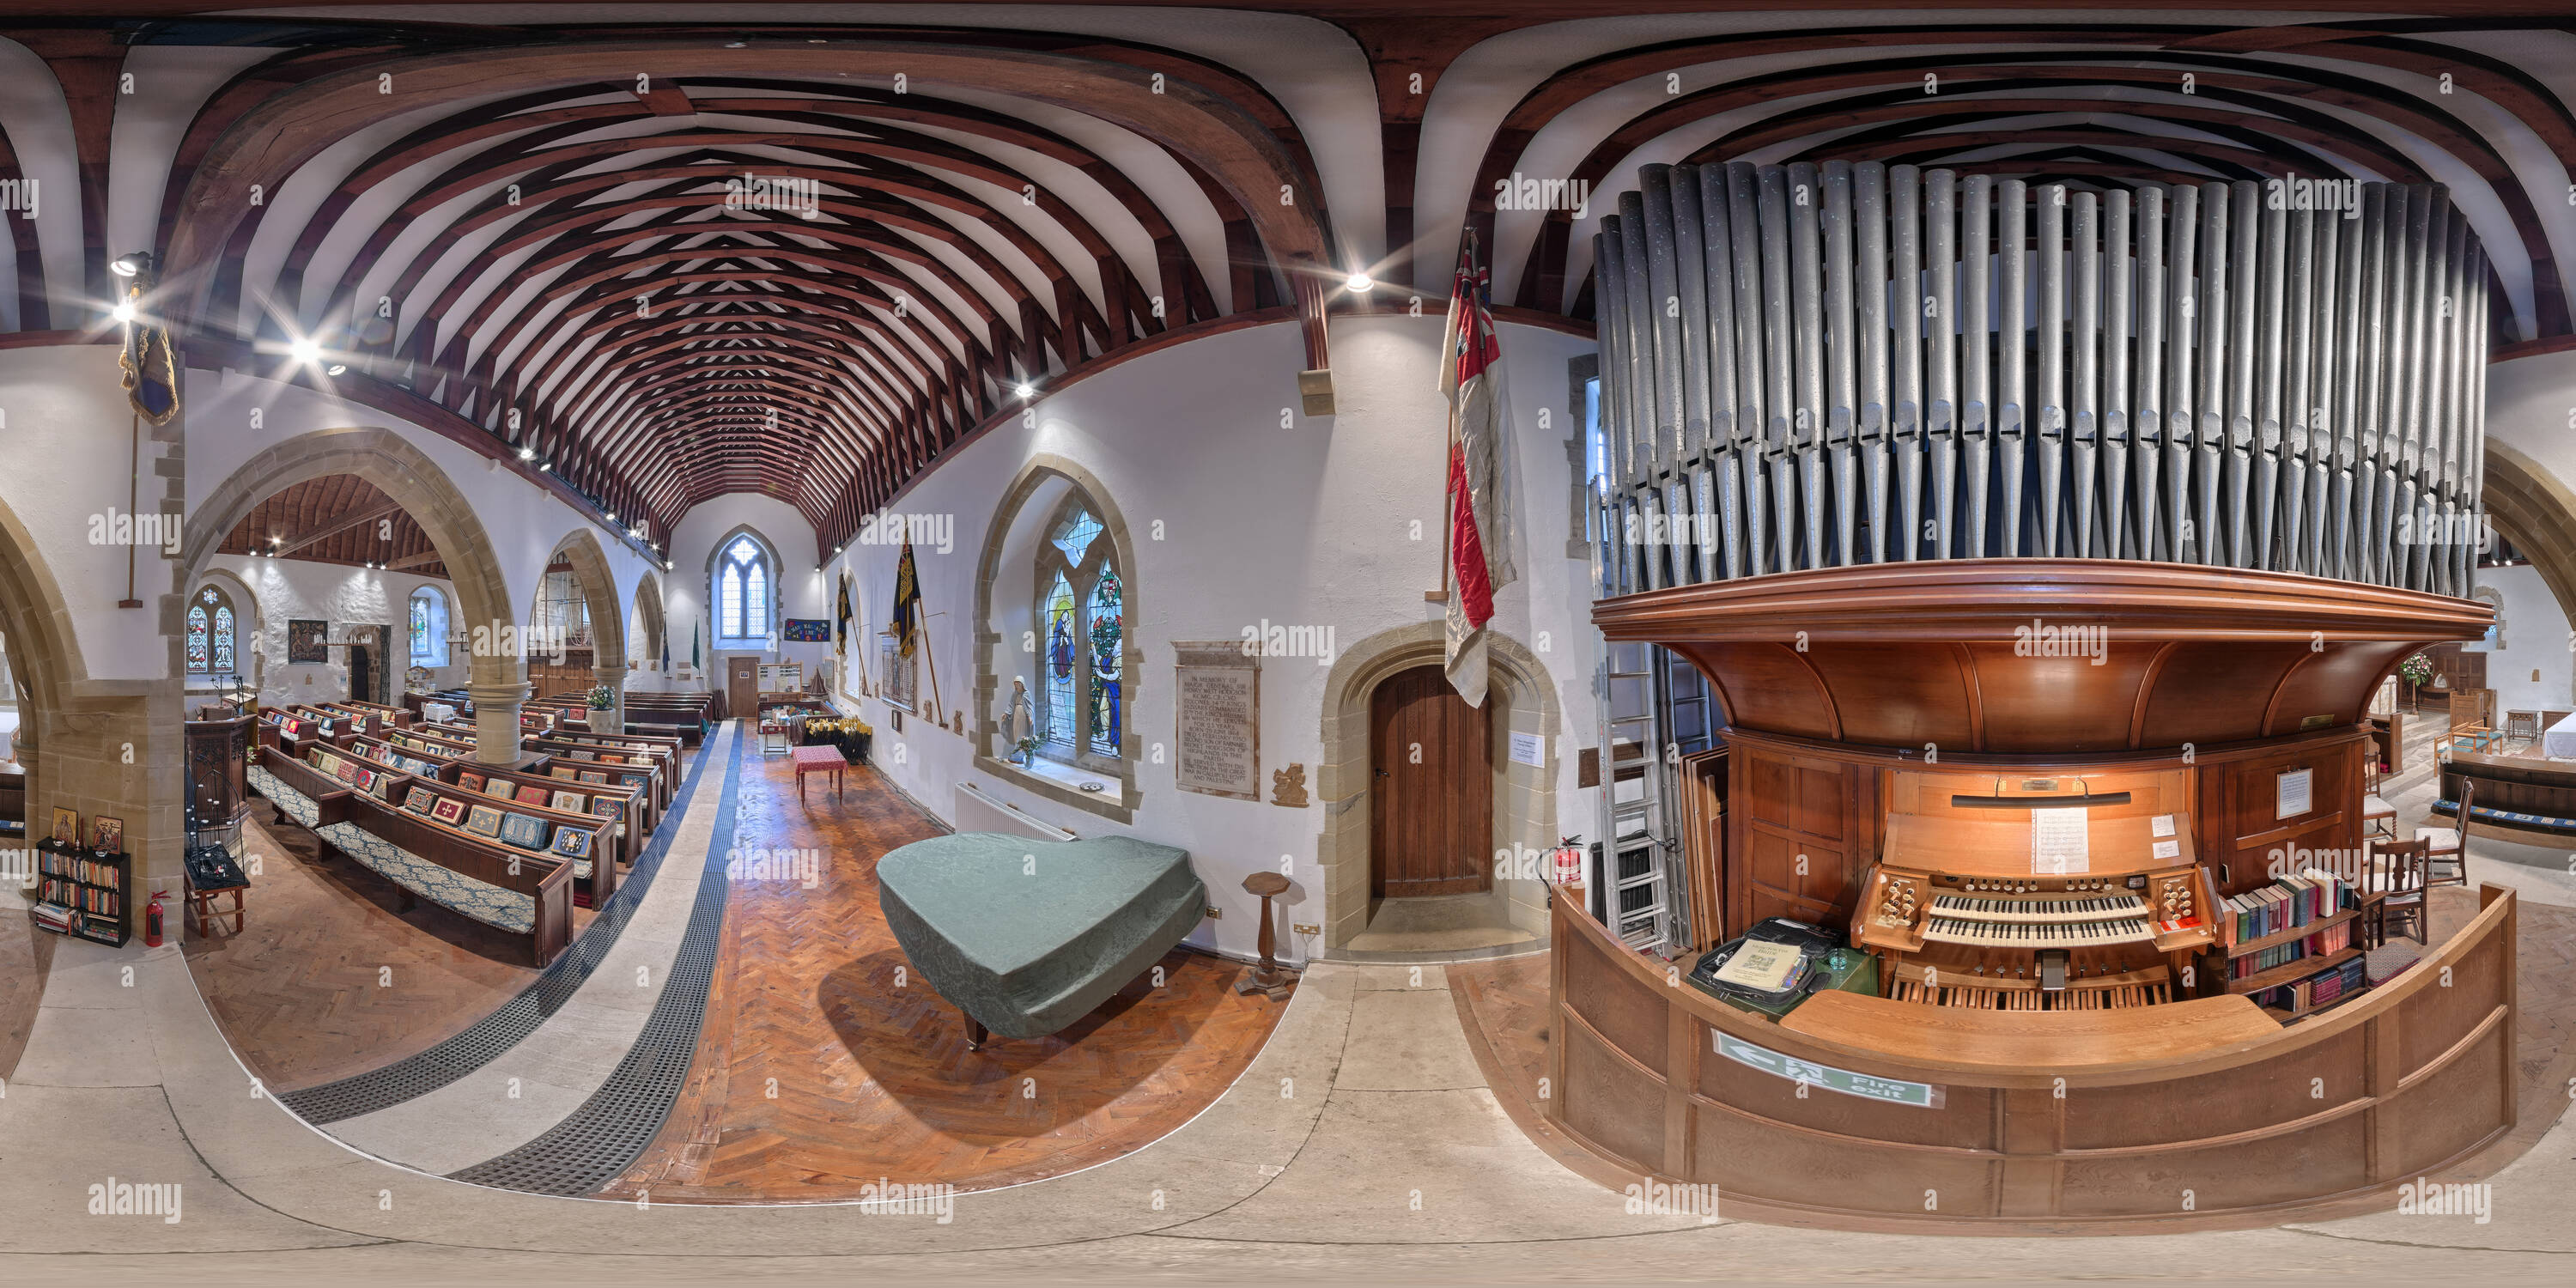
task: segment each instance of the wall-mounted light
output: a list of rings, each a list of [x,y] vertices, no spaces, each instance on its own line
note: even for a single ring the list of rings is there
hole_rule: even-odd
[[[345,364],[335,363],[326,368],[326,374],[334,376],[342,375],[346,372],[347,368]]]
[[[111,315],[118,323],[131,324],[137,319],[137,312],[132,302],[128,300],[118,302],[111,311]]]
[[[122,277],[135,277],[149,272],[155,263],[154,257],[148,252],[133,252],[116,258],[109,266],[115,274]]]
[[[1345,290],[1355,294],[1366,294],[1373,290],[1375,284],[1373,278],[1365,271],[1351,273],[1345,282]]]

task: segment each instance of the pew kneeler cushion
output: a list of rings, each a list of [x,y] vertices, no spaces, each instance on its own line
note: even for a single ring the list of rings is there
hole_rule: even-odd
[[[899,944],[927,982],[974,1021],[1001,1037],[1026,1038],[1056,1033],[1082,1018],[1182,941],[1206,914],[1207,894],[1183,850],[1119,836],[1050,843],[1001,833],[964,833],[907,844],[886,855],[877,866],[882,910]]]

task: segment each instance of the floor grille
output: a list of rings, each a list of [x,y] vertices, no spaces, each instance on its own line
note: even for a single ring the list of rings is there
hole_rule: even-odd
[[[480,1069],[507,1052],[568,1002],[612,949],[653,882],[710,757],[702,752],[693,764],[651,844],[588,928],[526,989],[466,1029],[418,1053],[371,1071],[277,1096],[281,1104],[311,1124],[326,1125],[358,1117],[431,1093]]]

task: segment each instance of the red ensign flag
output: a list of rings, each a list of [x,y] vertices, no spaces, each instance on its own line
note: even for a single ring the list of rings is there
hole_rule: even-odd
[[[1494,594],[1517,577],[1509,554],[1514,543],[1507,484],[1511,462],[1509,426],[1501,395],[1501,352],[1487,296],[1489,287],[1472,231],[1463,242],[1448,312],[1440,387],[1449,404],[1447,498],[1449,516],[1448,553],[1453,584],[1447,607],[1447,673],[1455,690],[1471,705],[1481,706],[1487,686],[1487,642],[1484,628],[1494,614]]]

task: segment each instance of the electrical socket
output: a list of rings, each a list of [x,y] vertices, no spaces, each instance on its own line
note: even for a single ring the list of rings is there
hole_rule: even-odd
[[[1304,935],[1314,935],[1320,932],[1320,925],[1301,923],[1292,923],[1292,929],[1293,933]]]

